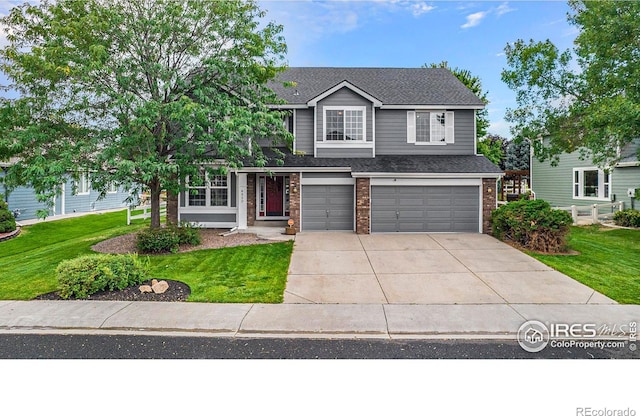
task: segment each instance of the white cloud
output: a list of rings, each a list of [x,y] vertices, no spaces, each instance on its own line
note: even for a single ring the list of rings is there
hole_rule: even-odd
[[[505,53],[504,52],[500,52],[495,55],[496,57],[500,57],[505,56]]]
[[[484,11],[480,12],[478,12],[471,14],[466,17],[467,21],[467,22],[460,27],[464,29],[472,27],[479,25],[482,20],[483,19],[487,16],[488,12]]]
[[[424,2],[419,2],[421,3],[416,3],[411,5],[411,11],[414,16],[419,16],[425,13],[427,13],[435,9],[435,6],[429,5],[428,4]]]
[[[505,2],[496,8],[496,14],[499,16],[517,10],[515,9],[510,7],[508,3],[509,2]]]

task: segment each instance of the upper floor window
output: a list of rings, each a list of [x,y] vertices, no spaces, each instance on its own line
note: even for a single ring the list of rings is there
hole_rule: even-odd
[[[417,144],[441,144],[454,143],[454,112],[450,111],[407,111],[407,142]]]
[[[216,207],[225,207],[229,206],[229,179],[228,175],[210,175],[204,172],[196,176],[187,178],[188,187],[187,198],[187,206]]]
[[[588,199],[602,199],[606,200],[610,199],[610,190],[611,188],[610,173],[596,168],[575,168],[573,171],[573,197],[579,199],[583,198]]]
[[[366,136],[365,133],[365,125],[366,107],[333,107],[328,106],[324,108],[324,136],[326,141],[364,141]]]

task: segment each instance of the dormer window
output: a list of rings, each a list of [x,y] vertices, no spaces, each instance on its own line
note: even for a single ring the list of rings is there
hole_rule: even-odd
[[[364,141],[366,136],[365,133],[365,125],[366,107],[340,107],[326,106],[324,109],[324,135],[325,141]]]

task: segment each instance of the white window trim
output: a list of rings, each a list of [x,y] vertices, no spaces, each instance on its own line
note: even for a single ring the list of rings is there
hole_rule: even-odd
[[[203,185],[191,187],[190,184],[190,176],[187,176],[186,180],[185,203],[185,208],[206,210],[231,208],[231,180],[230,173],[226,174],[227,180],[227,184],[225,187],[221,186],[212,186],[212,185],[209,179],[209,173],[205,171],[205,179]],[[211,189],[227,189],[227,205],[223,206],[219,205],[211,205]],[[201,189],[205,188],[205,205],[190,205],[189,201],[190,189]]]
[[[366,130],[367,120],[367,114],[366,112],[367,106],[323,106],[323,139],[321,143],[338,143],[340,147],[344,144],[367,143],[367,134]],[[329,110],[357,111],[362,111],[363,115],[362,138],[361,140],[326,140],[327,122],[327,111]],[[344,122],[346,123],[346,118],[344,118]],[[346,131],[346,128],[343,129]]]
[[[455,143],[455,111],[448,111],[440,109],[425,108],[420,110],[407,111],[407,143],[419,146],[442,146]],[[416,113],[418,112],[429,112],[431,117],[434,112],[440,113],[444,113],[446,121],[445,128],[445,142],[437,141],[421,142],[417,141],[417,132]],[[430,136],[431,138],[433,126],[430,119]]]
[[[78,177],[77,191],[76,195],[88,195],[90,194],[91,186],[89,178],[89,173],[87,172],[81,172],[79,178]]]
[[[609,173],[609,193],[608,197],[600,196],[604,194],[604,171],[596,167],[583,167],[579,168],[572,168],[571,187],[572,198],[576,200],[611,201],[612,189],[612,179],[611,170]],[[598,171],[598,197],[584,197],[584,171]],[[578,187],[579,195],[575,196],[575,184],[576,186],[575,178],[576,172],[579,172],[578,183]]]
[[[107,194],[114,194],[118,193],[118,189],[117,185],[113,182],[110,182],[108,185]]]

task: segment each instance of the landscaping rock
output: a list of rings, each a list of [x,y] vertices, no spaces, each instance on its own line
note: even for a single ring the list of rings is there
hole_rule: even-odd
[[[166,281],[162,280],[162,281],[157,282],[157,280],[155,284],[152,284],[152,289],[154,293],[159,294],[163,293],[167,291],[169,287],[169,285]]]
[[[149,285],[143,285],[139,287],[140,292],[143,293],[149,293],[153,292],[153,290],[151,286]]]

